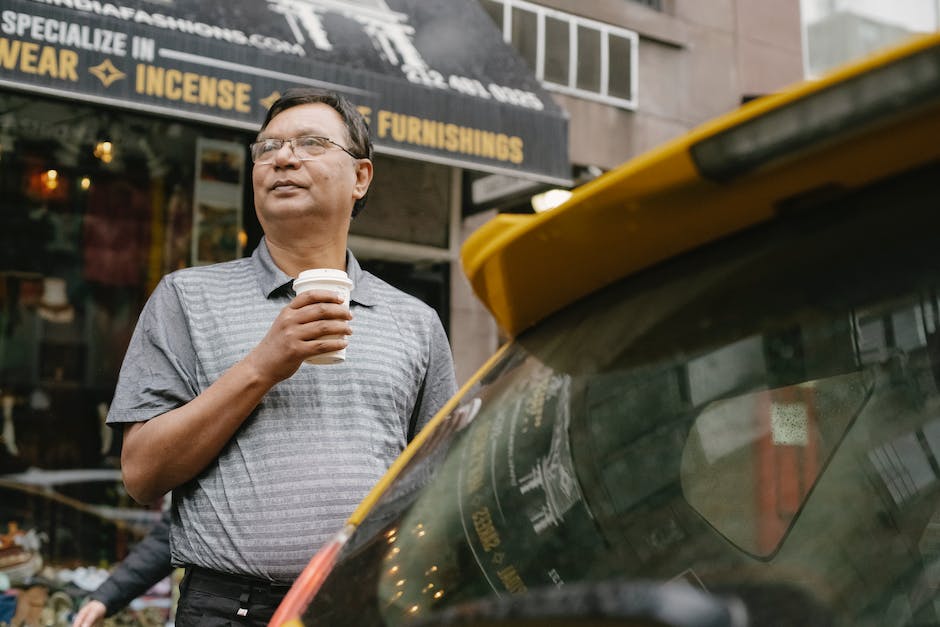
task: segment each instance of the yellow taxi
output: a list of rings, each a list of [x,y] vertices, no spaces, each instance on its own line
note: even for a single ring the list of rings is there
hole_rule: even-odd
[[[463,249],[463,265],[471,285],[510,338],[407,449],[334,540],[315,556],[273,619],[273,625],[579,625],[607,615],[662,625],[940,625],[940,36],[933,34],[744,106],[577,189],[564,205],[543,214],[498,216],[473,235]]]

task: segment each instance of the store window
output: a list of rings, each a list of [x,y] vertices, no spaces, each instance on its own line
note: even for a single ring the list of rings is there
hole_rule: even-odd
[[[40,596],[63,592],[76,603],[155,521],[160,512],[139,506],[124,492],[119,472],[120,435],[104,425],[120,366],[143,303],[163,274],[181,267],[236,258],[244,253],[244,211],[254,218],[246,192],[248,134],[8,92],[0,94],[0,386],[1,421],[0,446],[0,583]],[[85,567],[83,585],[67,586],[58,577],[69,577]],[[161,603],[168,607],[169,589]]]
[[[0,277],[2,328],[0,347],[0,387],[5,398],[13,398],[13,425],[21,465],[45,468],[69,468],[114,463],[115,450],[101,451],[98,433],[100,406],[109,402],[125,349],[142,304],[164,273],[186,266],[234,259],[242,255],[247,135],[189,126],[181,123],[11,94],[0,95],[0,204],[5,226],[0,233]],[[19,416],[47,406],[48,416]]]
[[[501,30],[505,39],[526,59],[536,76],[547,89],[628,109],[635,109],[637,105],[638,35],[633,31],[562,12],[522,0],[481,0],[482,6]],[[645,5],[660,9],[658,1],[644,2]]]
[[[374,159],[374,172],[366,207],[351,221],[350,230],[351,235],[394,241],[404,244],[430,247],[439,251],[441,257],[446,257],[449,246],[449,208],[452,201],[451,179],[452,171],[448,166],[384,156],[376,155]],[[353,247],[353,251],[361,261],[366,253]]]

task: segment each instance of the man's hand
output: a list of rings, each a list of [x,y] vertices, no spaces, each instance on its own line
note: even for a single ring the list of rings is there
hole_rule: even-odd
[[[79,611],[76,615],[72,623],[72,627],[97,627],[101,625],[106,614],[106,608],[104,604],[97,600],[89,600]]]
[[[345,337],[353,333],[349,323],[352,317],[347,308],[342,305],[342,298],[332,291],[324,290],[311,290],[300,294],[280,312],[264,338],[245,358],[259,373],[272,379],[272,385],[293,375],[305,359],[317,355],[345,348],[347,344]]]
[[[125,426],[121,462],[124,484],[129,494],[140,503],[152,503],[170,491],[194,477],[216,458],[272,386],[293,375],[305,358],[346,347],[346,339],[323,339],[331,334],[343,338],[351,333],[349,322],[351,316],[338,295],[328,290],[312,290],[301,294],[283,308],[262,340],[240,361],[188,403],[143,422],[129,423]]]

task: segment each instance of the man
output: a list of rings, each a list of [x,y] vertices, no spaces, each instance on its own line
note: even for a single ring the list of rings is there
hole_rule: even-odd
[[[108,422],[125,425],[121,467],[128,492],[140,502],[151,502],[173,490],[171,545],[173,564],[186,567],[176,625],[266,624],[284,593],[317,549],[343,522],[406,444],[456,390],[450,350],[440,320],[431,308],[363,271],[346,245],[351,217],[361,209],[373,177],[372,147],[365,121],[344,98],[307,88],[288,91],[271,107],[252,148],[255,209],[265,236],[250,258],[178,271],[163,278],[142,312],[123,364]],[[354,283],[349,311],[332,292],[314,290],[294,296],[291,278],[308,268],[345,269]],[[332,365],[304,365],[305,358],[346,347],[346,362]]]

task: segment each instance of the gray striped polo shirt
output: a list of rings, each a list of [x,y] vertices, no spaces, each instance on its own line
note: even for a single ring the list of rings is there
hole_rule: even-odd
[[[218,571],[282,581],[294,580],[318,548],[335,533],[408,442],[456,390],[450,346],[434,309],[362,270],[350,251],[346,268],[354,284],[351,301],[353,331],[344,364],[302,365],[295,375],[272,388],[214,462],[197,477],[173,490],[172,563],[191,564]],[[108,419],[109,425],[144,421],[189,402],[260,342],[281,309],[294,297],[290,277],[276,267],[263,240],[250,258],[177,271],[164,277],[144,307],[125,357]]]

